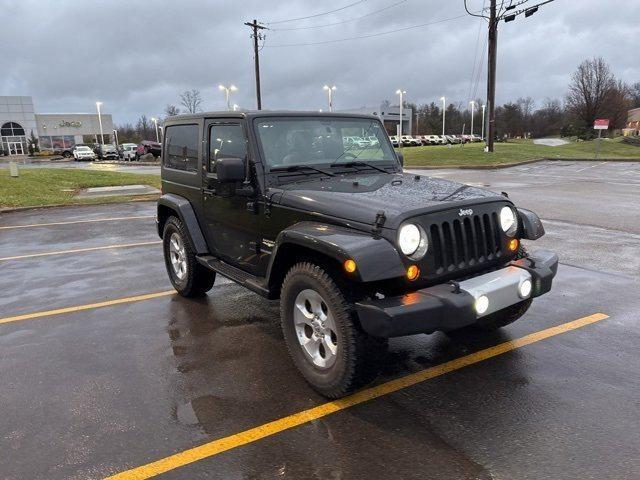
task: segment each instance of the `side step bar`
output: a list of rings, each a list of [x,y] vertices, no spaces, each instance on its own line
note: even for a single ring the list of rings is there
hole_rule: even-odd
[[[269,289],[267,285],[266,279],[251,274],[226,263],[210,255],[201,255],[196,257],[197,261],[204,266],[239,284],[260,295],[271,298]]]

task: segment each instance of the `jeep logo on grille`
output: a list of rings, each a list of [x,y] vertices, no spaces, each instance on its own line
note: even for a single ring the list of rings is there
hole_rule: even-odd
[[[473,210],[471,209],[460,209],[458,214],[461,218],[463,216],[473,215]]]

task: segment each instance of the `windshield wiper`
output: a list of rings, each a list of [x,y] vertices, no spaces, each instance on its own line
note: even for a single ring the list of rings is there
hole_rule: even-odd
[[[269,169],[272,172],[294,172],[304,170],[309,170],[329,176],[333,177],[336,174],[308,165],[292,165],[287,167],[278,167]]]
[[[370,163],[362,161],[351,161],[349,162],[341,163],[337,163],[335,162],[331,164],[331,167],[345,167],[347,168],[355,166],[366,166],[384,173],[388,173],[386,170],[380,167],[374,165]]]

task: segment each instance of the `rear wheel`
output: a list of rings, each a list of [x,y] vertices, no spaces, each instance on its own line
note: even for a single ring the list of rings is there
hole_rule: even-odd
[[[172,216],[166,221],[163,232],[163,248],[166,267],[171,283],[181,296],[188,297],[195,297],[203,295],[212,288],[215,281],[215,273],[199,264],[195,257],[195,252],[183,223],[176,217]]]
[[[325,268],[311,263],[303,262],[293,266],[284,279],[281,295],[281,320],[284,337],[294,363],[309,384],[322,395],[332,398],[340,398],[372,380],[377,375],[380,361],[384,356],[386,348],[386,340],[369,336],[360,329],[351,303]]]

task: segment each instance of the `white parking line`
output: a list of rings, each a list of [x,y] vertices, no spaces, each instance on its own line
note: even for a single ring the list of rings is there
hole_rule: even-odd
[[[116,221],[135,220],[140,219],[155,218],[155,215],[146,215],[142,216],[115,217],[98,219],[82,220],[74,221],[54,222],[34,224],[18,225],[0,226],[0,230],[18,229],[40,227],[49,226],[68,225],[75,224],[92,223],[105,222]]]
[[[607,163],[607,161],[604,161],[598,164],[589,166],[575,171],[575,173],[578,173],[589,169],[594,168],[596,167]]]
[[[104,246],[83,248],[77,249],[30,254],[0,258],[0,261],[6,261],[24,259],[48,256],[67,254],[79,253],[111,249],[116,249],[161,244],[163,241],[147,241],[149,242],[144,242],[125,244],[110,245]]]

